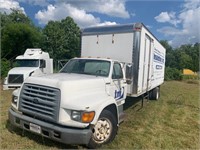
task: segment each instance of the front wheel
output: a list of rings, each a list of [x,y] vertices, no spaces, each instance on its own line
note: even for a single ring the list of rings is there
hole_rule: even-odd
[[[103,144],[105,144],[111,142],[115,137],[117,133],[117,121],[115,116],[110,111],[106,110],[104,110],[101,114],[97,122],[94,126],[93,130],[93,134],[88,145],[89,148],[95,148],[99,147]]]

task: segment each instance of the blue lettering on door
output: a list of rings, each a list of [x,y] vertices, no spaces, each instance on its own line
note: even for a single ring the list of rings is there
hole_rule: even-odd
[[[117,100],[119,100],[123,98],[124,96],[124,87],[123,87],[121,88],[119,89],[121,90],[115,90],[115,93],[114,98]]]

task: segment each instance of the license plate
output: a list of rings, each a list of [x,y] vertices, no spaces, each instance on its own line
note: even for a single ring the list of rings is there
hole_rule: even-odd
[[[31,123],[30,124],[30,130],[32,131],[40,134],[41,132],[41,127],[35,124]]]

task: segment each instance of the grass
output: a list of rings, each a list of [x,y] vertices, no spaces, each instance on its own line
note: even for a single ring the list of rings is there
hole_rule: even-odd
[[[157,101],[149,101],[145,100],[143,109],[141,106],[141,98],[127,98],[125,106],[126,119],[120,126],[115,140],[109,144],[102,146],[102,149],[200,149],[200,121],[199,114],[200,116],[199,93],[199,82],[189,82],[167,81],[161,87],[161,98]],[[1,103],[0,108],[1,112],[0,133],[0,140],[1,145],[0,149],[69,149],[83,149],[86,147],[61,144],[48,139],[44,139],[40,136],[32,134],[28,132],[11,126],[8,120],[8,108],[10,107],[12,91],[1,91]]]

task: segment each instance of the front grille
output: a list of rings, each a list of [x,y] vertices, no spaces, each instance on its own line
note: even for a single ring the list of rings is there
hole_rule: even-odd
[[[60,90],[55,88],[45,86],[30,84],[24,84],[21,91],[19,105],[19,110],[25,114],[29,115],[35,118],[48,121],[55,122],[58,120],[58,116],[60,101]]]
[[[17,84],[19,83],[23,83],[24,79],[23,78],[23,74],[10,74],[8,77],[8,83],[16,83],[14,84],[18,83]]]

